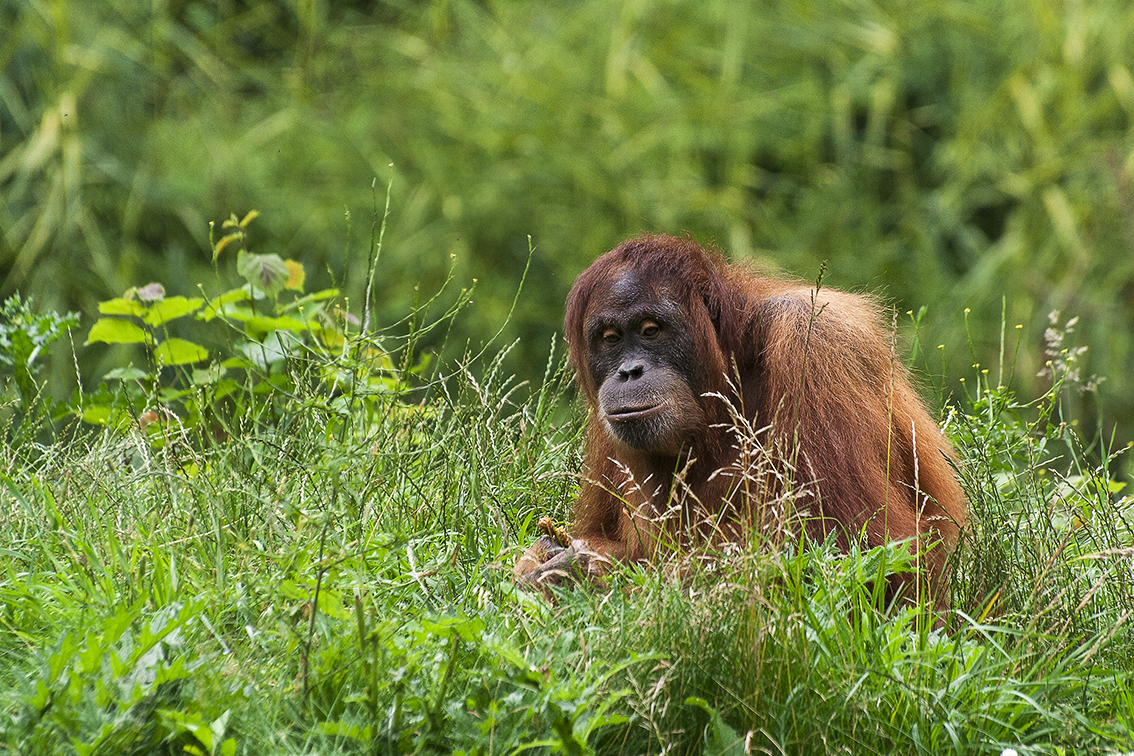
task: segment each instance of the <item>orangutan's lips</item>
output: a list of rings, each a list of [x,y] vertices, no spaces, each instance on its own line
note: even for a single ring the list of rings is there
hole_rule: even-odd
[[[630,407],[622,408],[614,412],[608,412],[605,416],[610,420],[616,422],[621,422],[639,420],[648,418],[660,413],[667,407],[667,403],[663,402],[659,404],[642,407]]]

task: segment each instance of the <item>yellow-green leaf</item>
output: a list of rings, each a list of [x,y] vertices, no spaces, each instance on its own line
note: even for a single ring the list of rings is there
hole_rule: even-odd
[[[126,367],[114,369],[105,374],[104,378],[108,380],[135,381],[141,380],[147,377],[147,373],[142,370],[131,365]]]
[[[111,344],[130,343],[143,343],[147,341],[148,337],[146,332],[133,322],[117,318],[101,318],[92,326],[85,343],[90,344],[96,342],[102,342]]]
[[[303,333],[310,330],[315,331],[318,327],[316,323],[306,322],[288,316],[274,317],[267,317],[252,315],[244,318],[246,332],[265,333],[278,330],[296,333]]]
[[[231,303],[250,299],[251,295],[244,286],[229,291],[210,300],[203,310],[196,317],[208,322],[219,316],[229,317],[229,310],[227,306]]]
[[[215,364],[207,368],[199,368],[192,371],[191,381],[194,386],[204,386],[213,384],[218,382],[227,371],[224,367]]]
[[[83,408],[81,417],[83,421],[92,424],[96,424],[105,425],[111,414],[111,408],[100,405],[94,405]]]
[[[126,428],[132,423],[129,415],[123,411],[100,405],[93,405],[84,408],[81,415],[82,421],[90,424],[107,426],[117,428]]]
[[[165,366],[188,364],[208,359],[208,353],[206,349],[195,343],[180,338],[171,338],[158,345],[154,350],[154,359]]]
[[[117,298],[99,302],[98,307],[100,313],[110,315],[124,315],[140,317],[144,311],[143,305],[136,301],[132,301],[122,298]]]
[[[188,299],[182,296],[175,296],[155,303],[143,316],[143,321],[152,326],[157,326],[192,313],[198,310],[205,301],[201,298]]]
[[[289,273],[288,279],[285,285],[286,289],[303,292],[305,283],[305,270],[302,264],[292,259],[289,259],[284,261]]]

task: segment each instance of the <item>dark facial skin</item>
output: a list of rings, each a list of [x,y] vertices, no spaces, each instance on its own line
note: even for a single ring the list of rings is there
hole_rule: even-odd
[[[628,273],[603,290],[596,291],[585,321],[587,340],[587,362],[597,393],[599,415],[612,438],[632,449],[652,455],[675,455],[688,446],[690,439],[706,422],[699,402],[701,377],[696,373],[697,350],[684,308],[660,292],[645,287],[632,273]]]

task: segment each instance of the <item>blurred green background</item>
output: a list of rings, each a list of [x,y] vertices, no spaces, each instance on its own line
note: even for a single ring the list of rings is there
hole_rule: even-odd
[[[730,254],[813,280],[827,260],[826,285],[881,292],[902,313],[928,305],[918,366],[924,384],[958,395],[976,360],[997,378],[1002,306],[1006,310],[1008,362],[1022,338],[1013,381],[1024,397],[1040,391],[1048,313],[1080,318],[1068,342],[1091,347],[1080,359],[1083,377],[1105,375],[1101,413],[1089,392],[1072,408],[1090,438],[1099,422],[1123,444],[1134,437],[1134,254],[1134,138],[1134,7],[1126,0],[898,0],[658,0],[460,0],[367,2],[214,0],[0,0],[0,295],[33,295],[39,308],[82,310],[86,330],[98,301],[154,280],[176,295],[215,290],[207,223],[258,208],[252,249],[297,258],[309,267],[309,288],[343,281],[356,302],[362,291],[374,212],[392,181],[391,214],[375,284],[380,323],[397,322],[455,268],[457,288],[478,279],[474,307],[458,320],[449,343],[480,345],[503,324],[527,259],[529,234],[535,247],[529,276],[506,336],[522,338],[507,367],[524,378],[541,376],[570,283],[593,257],[638,231],[690,232]],[[53,387],[64,392],[75,374],[70,358],[54,361]],[[86,383],[107,368],[78,347]]]

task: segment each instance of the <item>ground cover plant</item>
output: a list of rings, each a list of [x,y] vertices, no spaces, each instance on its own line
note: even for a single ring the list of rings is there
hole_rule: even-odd
[[[912,567],[902,546],[841,554],[826,546],[757,535],[744,548],[708,554],[684,571],[618,568],[605,586],[566,591],[554,603],[516,588],[510,564],[544,515],[563,521],[577,486],[581,419],[571,403],[560,342],[549,343],[541,381],[524,386],[501,368],[511,344],[467,348],[461,361],[425,363],[415,346],[425,329],[445,329],[461,312],[424,296],[399,324],[368,323],[369,295],[353,315],[343,297],[303,292],[295,269],[248,244],[248,215],[213,237],[218,284],[195,301],[171,299],[148,284],[103,306],[104,325],[36,312],[33,301],[5,307],[5,355],[35,340],[70,334],[76,349],[109,349],[115,337],[142,336],[100,387],[53,401],[30,389],[40,375],[5,362],[4,411],[9,421],[0,450],[0,754],[584,753],[1119,753],[1134,750],[1131,501],[1107,472],[1117,450],[1078,435],[1062,414],[1063,398],[1082,387],[1072,321],[1057,318],[1048,337],[1050,390],[1030,402],[1013,395],[1013,329],[1001,330],[1000,364],[976,370],[954,391],[938,382],[944,424],[964,457],[960,472],[974,512],[952,585],[954,613],[942,629],[926,606],[879,610],[881,575]],[[934,358],[920,341],[922,314],[911,318],[913,361],[932,377]],[[380,231],[365,269],[381,270]]]

